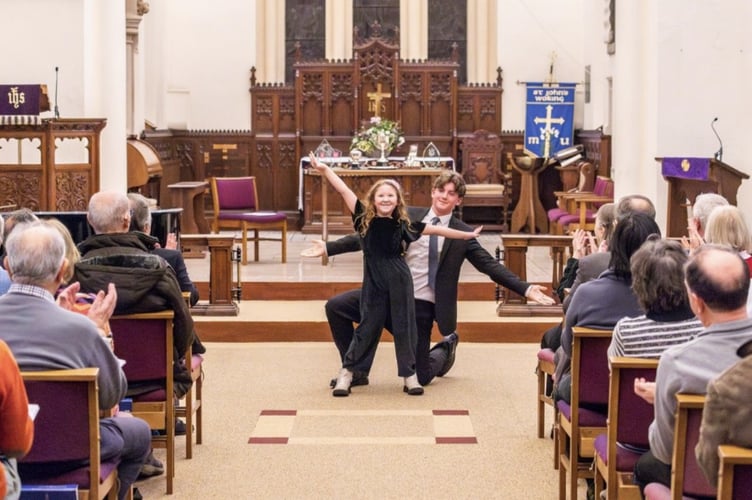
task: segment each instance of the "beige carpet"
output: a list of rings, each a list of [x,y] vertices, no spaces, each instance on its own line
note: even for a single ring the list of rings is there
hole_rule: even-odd
[[[204,444],[194,447],[194,459],[184,459],[184,438],[178,438],[174,499],[202,498],[321,499],[327,498],[420,499],[552,499],[557,498],[558,477],[552,466],[552,440],[536,438],[535,413],[535,344],[474,344],[461,342],[453,371],[426,387],[426,394],[416,398],[403,393],[401,379],[397,378],[393,344],[381,343],[369,386],[354,388],[349,398],[332,398],[327,382],[340,368],[333,345],[325,343],[290,343],[208,344],[204,393]],[[146,499],[167,498],[163,475],[136,484]],[[164,458],[164,450],[156,450],[157,457]],[[547,424],[550,428],[551,411],[547,413]],[[579,490],[584,498],[584,482]]]

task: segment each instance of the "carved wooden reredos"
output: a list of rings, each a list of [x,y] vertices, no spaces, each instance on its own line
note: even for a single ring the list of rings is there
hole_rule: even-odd
[[[325,138],[335,147],[345,152],[349,150],[350,140],[360,127],[375,116],[398,121],[405,134],[407,144],[418,143],[420,149],[432,141],[445,155],[456,156],[457,147],[456,126],[457,94],[458,90],[457,75],[458,64],[456,50],[451,60],[405,61],[400,59],[398,40],[383,37],[378,24],[373,24],[371,38],[361,39],[355,29],[353,59],[346,61],[302,61],[297,59],[295,65],[295,90],[296,126],[301,138],[299,152],[301,156],[318,145]]]

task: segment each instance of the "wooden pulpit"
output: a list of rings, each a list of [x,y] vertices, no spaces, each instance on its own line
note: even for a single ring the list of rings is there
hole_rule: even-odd
[[[742,180],[749,179],[749,175],[715,158],[699,159],[707,162],[707,167],[701,176],[691,175],[687,170],[686,175],[681,171],[668,172],[663,168],[663,175],[668,183],[667,226],[667,237],[680,237],[687,234],[688,220],[688,208],[694,201],[697,195],[703,193],[716,193],[726,198],[732,206],[737,204],[737,193]],[[682,163],[689,169],[689,161],[694,159],[683,159]],[[659,162],[664,165],[664,158],[655,158]]]

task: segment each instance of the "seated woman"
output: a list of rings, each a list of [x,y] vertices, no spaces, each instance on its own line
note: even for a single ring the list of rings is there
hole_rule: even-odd
[[[646,312],[637,316],[622,318],[615,326],[608,352],[609,356],[622,356],[648,358],[659,358],[662,352],[667,348],[690,340],[702,330],[703,326],[692,311],[684,282],[684,265],[689,258],[679,242],[655,238],[648,240],[631,258],[632,287],[640,306]]]

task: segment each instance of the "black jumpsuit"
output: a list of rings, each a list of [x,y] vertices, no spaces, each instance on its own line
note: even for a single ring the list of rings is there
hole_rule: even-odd
[[[362,245],[364,256],[364,273],[360,305],[361,321],[355,331],[353,339],[344,358],[343,367],[351,369],[359,363],[375,349],[375,344],[379,342],[387,317],[391,318],[398,369],[398,377],[408,377],[415,373],[415,352],[417,337],[412,276],[404,258],[404,252],[409,244],[417,240],[423,232],[425,224],[421,222],[408,223],[395,218],[375,217],[371,221],[366,234],[362,238]],[[360,231],[364,207],[358,199],[353,216],[356,231]]]

